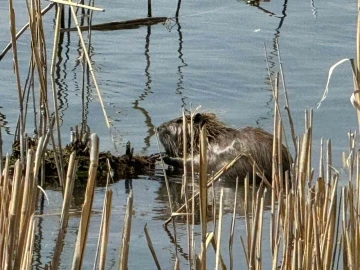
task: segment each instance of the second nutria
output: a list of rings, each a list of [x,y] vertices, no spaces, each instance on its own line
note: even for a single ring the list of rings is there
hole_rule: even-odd
[[[238,176],[239,180],[243,180],[248,173],[252,176],[253,164],[249,156],[254,160],[259,168],[264,172],[267,179],[271,182],[273,135],[260,128],[246,127],[239,129],[232,128],[227,126],[217,118],[215,114],[211,113],[198,113],[193,117],[194,137],[194,162],[195,166],[199,166],[199,143],[200,129],[204,126],[206,130],[208,147],[207,152],[208,171],[214,173],[230,162],[239,154],[245,154],[235,163],[225,177],[234,179]],[[164,123],[158,127],[159,138],[165,149],[167,155],[164,159],[166,164],[179,168],[183,168],[183,119],[180,117]],[[290,170],[291,162],[291,157],[286,147],[282,145],[282,163],[284,172]],[[188,128],[187,136],[188,138],[187,153],[190,164],[191,147],[190,140],[190,128]],[[187,116],[187,120],[190,124],[190,116]]]

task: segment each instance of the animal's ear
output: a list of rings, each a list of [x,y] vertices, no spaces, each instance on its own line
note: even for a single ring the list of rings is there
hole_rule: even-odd
[[[205,120],[204,116],[200,113],[197,113],[193,118],[193,122],[195,125],[199,125],[202,126]]]

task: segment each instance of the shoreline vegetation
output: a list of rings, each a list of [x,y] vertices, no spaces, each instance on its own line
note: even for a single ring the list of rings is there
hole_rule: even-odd
[[[186,224],[188,264],[190,269],[238,269],[233,260],[235,254],[243,253],[246,263],[240,267],[251,269],[270,269],[262,264],[265,256],[271,259],[271,269],[360,269],[360,167],[360,159],[357,142],[358,132],[349,133],[349,152],[344,154],[344,163],[348,170],[348,181],[343,186],[339,186],[339,174],[332,165],[331,140],[321,141],[318,175],[314,175],[312,160],[312,144],[313,117],[311,109],[305,112],[305,133],[296,134],[292,120],[278,46],[279,73],[273,77],[269,72],[274,100],[274,130],[272,179],[266,179],[254,163],[254,178],[236,179],[236,195],[239,185],[244,185],[245,194],[244,203],[245,214],[240,220],[235,218],[237,213],[235,196],[230,231],[223,230],[223,189],[218,202],[208,199],[208,192],[214,192],[214,182],[241,157],[239,156],[211,177],[207,175],[206,150],[207,146],[205,130],[201,131],[200,142],[190,141],[192,146],[198,142],[200,146],[200,172],[184,170],[181,193],[184,203],[178,210],[172,203],[172,196],[165,170],[164,174],[171,214],[163,228],[173,236],[175,255],[174,269],[180,269],[176,234],[179,222]],[[0,148],[0,269],[31,269],[34,249],[35,225],[41,215],[37,210],[38,200],[44,201],[46,194],[44,188],[47,176],[46,157],[52,156],[51,163],[63,195],[63,200],[56,239],[52,255],[44,269],[59,269],[63,250],[71,247],[64,246],[76,176],[81,167],[86,173],[86,187],[72,265],[72,269],[81,269],[86,251],[87,237],[99,167],[106,183],[104,200],[94,267],[100,269],[105,269],[110,226],[112,191],[109,183],[115,170],[113,156],[99,153],[99,138],[87,128],[85,120],[74,133],[75,137],[68,146],[63,147],[57,101],[57,90],[54,80],[54,69],[61,30],[65,24],[65,8],[69,13],[69,21],[74,20],[83,52],[83,92],[89,77],[97,91],[107,127],[111,128],[88,53],[91,42],[91,23],[93,11],[102,10],[94,7],[94,1],[80,5],[65,1],[55,0],[46,8],[42,10],[40,0],[28,2],[29,24],[16,33],[16,18],[12,0],[8,0],[11,40],[16,86],[18,93],[19,116],[15,138],[13,164],[11,169],[11,156],[4,157]],[[126,212],[118,256],[118,269],[128,269],[129,255],[134,196],[131,189],[127,199]],[[29,46],[30,54],[29,71],[20,70],[17,61],[17,39],[27,27],[31,34]],[[359,89],[360,79],[360,20],[358,17],[356,61],[351,61],[354,73],[354,90],[352,101],[355,107],[360,103]],[[47,54],[48,37],[44,35],[42,17],[49,10],[56,7],[56,14],[52,55]],[[281,159],[281,145],[285,142],[293,144],[294,152],[292,169],[283,177]],[[125,167],[134,162],[129,168],[137,162],[143,167],[152,166],[154,157],[135,157],[129,143],[123,157]],[[151,233],[145,224],[144,231],[149,251],[155,261],[147,263],[162,269],[156,253],[162,248],[152,244]],[[264,231],[263,221],[265,195],[271,193],[270,231]],[[77,16],[78,12],[86,14],[87,30],[87,40],[85,43]],[[27,122],[35,123],[36,139],[30,141],[24,132]],[[245,227],[246,237],[239,238],[233,234],[238,223]],[[285,112],[281,110],[278,98],[281,90],[285,96]],[[285,137],[284,118],[289,120],[291,139]],[[196,224],[200,224],[201,240],[197,243],[194,233]],[[241,241],[242,250],[233,250],[233,241]],[[228,243],[228,261],[224,261],[224,242]],[[28,72],[25,82],[20,81],[20,72]],[[32,109],[36,118],[30,120],[26,113]],[[255,175],[263,179],[259,186],[255,186]],[[184,135],[187,128],[184,111],[183,116]],[[151,0],[148,0],[148,13],[151,18]],[[211,255],[215,254],[215,264],[210,266]],[[81,166],[85,156],[90,165]],[[200,175],[195,189],[195,173]],[[175,13],[178,18],[181,0]],[[270,247],[270,251],[265,253],[263,246]],[[360,110],[356,111],[360,126]],[[213,224],[212,230],[207,229],[209,222]],[[263,239],[265,234],[269,235],[268,242]],[[212,204],[212,213],[206,210]],[[200,214],[200,223],[194,217]],[[51,60],[50,71],[47,64]],[[194,131],[190,125],[190,135]]]

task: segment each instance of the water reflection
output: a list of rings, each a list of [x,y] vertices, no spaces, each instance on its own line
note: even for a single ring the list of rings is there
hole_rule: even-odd
[[[60,33],[59,38],[59,42],[57,52],[57,58],[58,60],[55,65],[55,83],[57,87],[58,111],[59,113],[60,123],[61,126],[64,120],[64,116],[65,112],[69,106],[68,95],[69,90],[67,80],[67,64],[69,60],[70,44],[70,33],[66,33],[66,41],[64,45],[64,39],[65,33]],[[63,59],[63,46],[66,48],[64,53],[65,59]]]
[[[236,194],[235,183],[218,182],[214,184],[214,191],[210,188],[208,191],[208,228],[213,228],[214,224],[213,219],[213,207],[216,207],[216,222],[218,222],[218,212],[220,205],[220,197],[221,189],[223,189],[223,216],[228,215],[226,214],[232,215],[234,206],[235,196],[237,197],[236,212],[236,219],[242,219],[245,215],[245,190],[243,184],[239,184],[238,191]],[[187,243],[187,235],[186,230],[184,227],[186,219],[179,216],[176,220],[177,227],[176,236],[171,225],[167,228],[165,230],[169,238],[169,241],[173,246],[176,242],[176,251],[187,261],[189,258]],[[169,184],[174,210],[178,209],[184,203],[184,199],[181,196],[181,183],[179,178],[170,178]],[[163,181],[156,193],[155,201],[164,205],[168,205],[168,198],[166,186]],[[171,212],[168,206],[164,209],[153,208],[154,215],[152,219],[164,221],[171,216]],[[250,186],[249,194],[247,200],[250,213],[252,208],[252,196],[256,196],[259,186],[254,187]],[[266,191],[264,199],[264,212],[271,204],[271,192]],[[195,225],[200,225],[200,211],[196,206],[195,219]],[[175,261],[176,254],[173,249],[168,249],[169,252]],[[199,236],[199,226],[196,226],[195,237]],[[195,192],[198,192],[198,186],[195,187]]]
[[[179,0],[175,18],[177,27],[178,37],[179,35],[178,41],[179,39],[178,58],[179,58],[181,63],[178,66],[178,71],[177,73],[179,76],[177,84],[176,92],[181,98],[182,103],[181,107],[185,109],[187,111],[186,105],[187,105],[186,101],[187,97],[183,95],[183,91],[184,89],[183,85],[184,77],[182,70],[183,68],[187,66],[183,58],[183,51],[182,53],[183,47],[183,37],[181,29],[181,25],[179,21],[179,15],[181,3],[181,0]]]
[[[139,105],[140,102],[145,100],[147,96],[151,93],[152,93],[151,88],[152,78],[151,80],[150,67],[151,63],[150,56],[150,45],[151,29],[151,25],[147,26],[147,34],[145,40],[145,49],[144,53],[146,61],[145,73],[145,77],[146,81],[145,83],[144,92],[140,95],[138,99],[135,100],[133,108],[140,111],[144,116],[145,118],[145,122],[147,129],[148,127],[147,134],[144,139],[145,147],[142,148],[142,151],[146,152],[146,151],[150,146],[150,138],[155,134],[154,131],[155,126],[152,124],[152,120],[147,110]],[[148,17],[151,17],[152,12],[151,11],[151,1],[149,0],[148,3]]]
[[[40,216],[35,220],[36,224],[35,227],[34,246],[33,253],[34,253],[33,257],[33,261],[32,265],[36,267],[38,269],[39,267],[40,269],[43,264],[42,259],[42,252],[44,252],[44,248],[42,244],[43,239],[44,239],[43,233],[44,229],[43,226],[44,218]],[[39,216],[40,215],[44,214],[44,198],[42,195],[41,198],[38,202],[39,202],[39,204],[36,208],[38,212]]]
[[[314,0],[311,0],[311,6],[313,13],[314,18],[317,19],[317,8],[315,6]]]
[[[265,0],[261,1],[257,0],[245,0],[249,5],[253,6],[262,11],[267,15],[275,17],[279,19],[279,23],[275,30],[274,36],[272,42],[272,46],[270,52],[271,53],[267,53],[267,59],[269,76],[265,77],[265,84],[270,86],[268,90],[272,90],[272,83],[273,85],[272,79],[275,78],[276,74],[279,70],[278,64],[278,49],[277,43],[279,39],[280,35],[280,30],[282,27],[284,22],[287,15],[286,12],[287,8],[288,0],[284,0],[282,11],[280,16],[275,13],[260,6],[260,2],[270,2],[270,0]],[[272,119],[273,115],[273,97],[272,92],[269,96],[269,100],[266,102],[266,106],[268,109],[266,116],[262,116],[257,119],[255,124],[260,125],[262,121]]]
[[[239,185],[237,194],[235,194],[235,182],[218,182],[214,184],[214,193],[211,188],[208,191],[208,204],[211,205],[214,200],[216,203],[216,209],[219,210],[220,200],[220,193],[222,188],[224,190],[223,203],[223,214],[232,214],[233,210],[233,206],[235,195],[237,196],[237,216],[243,217],[245,214],[244,204],[245,200],[245,191],[244,186],[241,182]],[[169,182],[170,192],[172,197],[172,201],[174,209],[177,209],[183,205],[184,200],[181,196],[181,180],[179,177],[175,178],[171,177]],[[157,201],[168,205],[168,196],[166,186],[164,181],[159,188],[156,193],[157,195],[155,199]],[[154,219],[166,220],[170,217],[171,213],[170,208],[165,211],[157,209],[154,209],[155,214]],[[250,186],[250,193],[247,198],[251,208],[252,200],[252,192],[257,192],[259,187],[257,186],[254,187]],[[267,206],[271,204],[271,196],[268,191],[265,196],[264,205]],[[200,225],[199,213],[196,213],[195,223]],[[198,183],[195,183],[195,192],[199,191],[198,190]],[[178,221],[184,221],[184,219],[178,218]],[[211,206],[209,209],[213,208]]]
[[[244,0],[246,3],[252,6],[254,6],[258,8],[258,9],[271,16],[275,16],[276,14],[266,9],[261,6],[260,7],[260,2],[270,2],[270,0]]]
[[[5,131],[7,135],[13,135],[10,132],[10,128],[6,126],[9,123],[6,121],[6,117],[5,115],[1,113],[1,110],[0,113],[0,128],[3,128]],[[4,108],[0,106],[0,109]]]
[[[70,36],[70,32],[60,32],[57,54],[57,61],[55,65],[55,82],[57,89],[57,95],[59,107],[59,111],[60,125],[62,125],[64,121],[65,112],[69,107],[69,91],[68,76],[67,68],[70,57],[70,45],[71,41]],[[71,70],[72,74],[72,80],[74,84],[73,89],[77,92],[81,90],[82,104],[81,117],[82,127],[87,126],[87,119],[89,112],[89,107],[91,92],[90,76],[88,67],[84,57],[80,39],[79,39],[76,50],[77,54],[77,59],[74,66]],[[77,68],[82,64],[82,79],[78,80]],[[90,59],[94,52],[93,46],[88,46],[88,50]],[[71,16],[69,13],[68,18],[67,27],[71,28]],[[81,16],[80,25],[83,26],[87,17]],[[80,81],[81,87],[79,84]]]
[[[160,170],[156,170],[155,174],[137,179],[125,179],[110,185],[114,192],[110,228],[113,240],[109,242],[108,250],[112,250],[107,259],[109,264],[114,265],[116,261],[126,207],[126,195],[132,188],[134,193],[133,218],[131,244],[137,246],[144,246],[142,230],[145,223],[151,224],[151,232],[157,230],[156,234],[151,235],[155,244],[155,248],[161,248],[165,253],[166,260],[175,261],[176,257],[185,258],[181,261],[188,263],[189,257],[188,251],[186,225],[181,217],[176,217],[176,238],[171,225],[168,230],[162,230],[161,224],[172,214],[169,208],[168,196],[164,179],[155,175],[160,175]],[[50,216],[46,213],[59,212],[59,204],[63,199],[60,191],[49,191],[51,195],[50,204],[39,202],[38,213],[44,213],[44,217],[38,217],[37,222],[34,255],[34,267],[43,265],[49,261],[52,256],[56,240],[57,230],[59,222],[59,216]],[[245,213],[244,209],[245,193],[243,184],[239,185],[238,193],[235,193],[234,183],[227,183],[222,182],[214,184],[214,198],[211,188],[208,192],[208,209],[209,217],[208,228],[213,229],[212,214],[212,202],[215,197],[216,210],[219,209],[221,187],[224,191],[223,204],[223,218],[224,224],[228,224],[229,214],[232,214],[234,199],[237,195],[236,219],[243,219]],[[87,252],[94,255],[96,245],[104,196],[104,187],[97,187],[94,194],[92,219],[89,234]],[[61,262],[61,269],[70,269],[74,246],[77,237],[80,214],[70,216],[67,232],[64,242],[64,249]],[[180,195],[181,191],[181,177],[171,176],[169,180],[171,195],[175,210],[183,204],[183,199]],[[80,210],[84,200],[85,189],[74,189],[71,205],[71,211]],[[196,213],[195,239],[200,238],[199,213]],[[271,194],[267,191],[264,203],[266,211],[271,203]],[[248,202],[251,210],[252,193],[258,191],[256,186],[254,190],[250,186]],[[140,253],[149,251],[140,249]],[[198,191],[197,185],[194,192]],[[91,263],[87,262],[86,267]]]

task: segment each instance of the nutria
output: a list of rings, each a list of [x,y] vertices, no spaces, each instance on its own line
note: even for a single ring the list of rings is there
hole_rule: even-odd
[[[265,174],[266,178],[271,182],[273,135],[260,128],[250,127],[246,127],[239,129],[232,128],[227,126],[217,118],[215,114],[211,113],[198,113],[193,117],[194,137],[194,163],[197,167],[199,163],[199,142],[200,128],[204,126],[206,130],[208,147],[207,151],[208,173],[216,172],[235,158],[239,154],[243,152],[244,156],[240,158],[226,174],[226,178],[236,179],[236,175],[242,181],[248,173],[252,176],[253,164],[248,156],[250,155],[259,167]],[[181,117],[164,123],[158,127],[159,138],[165,149],[167,155],[164,159],[165,163],[176,168],[183,168],[183,128],[183,119]],[[284,172],[290,170],[291,157],[286,147],[282,145],[282,163]],[[190,162],[191,147],[190,140],[190,128],[188,128],[188,139],[187,154]],[[187,120],[190,124],[190,116],[187,116]]]

